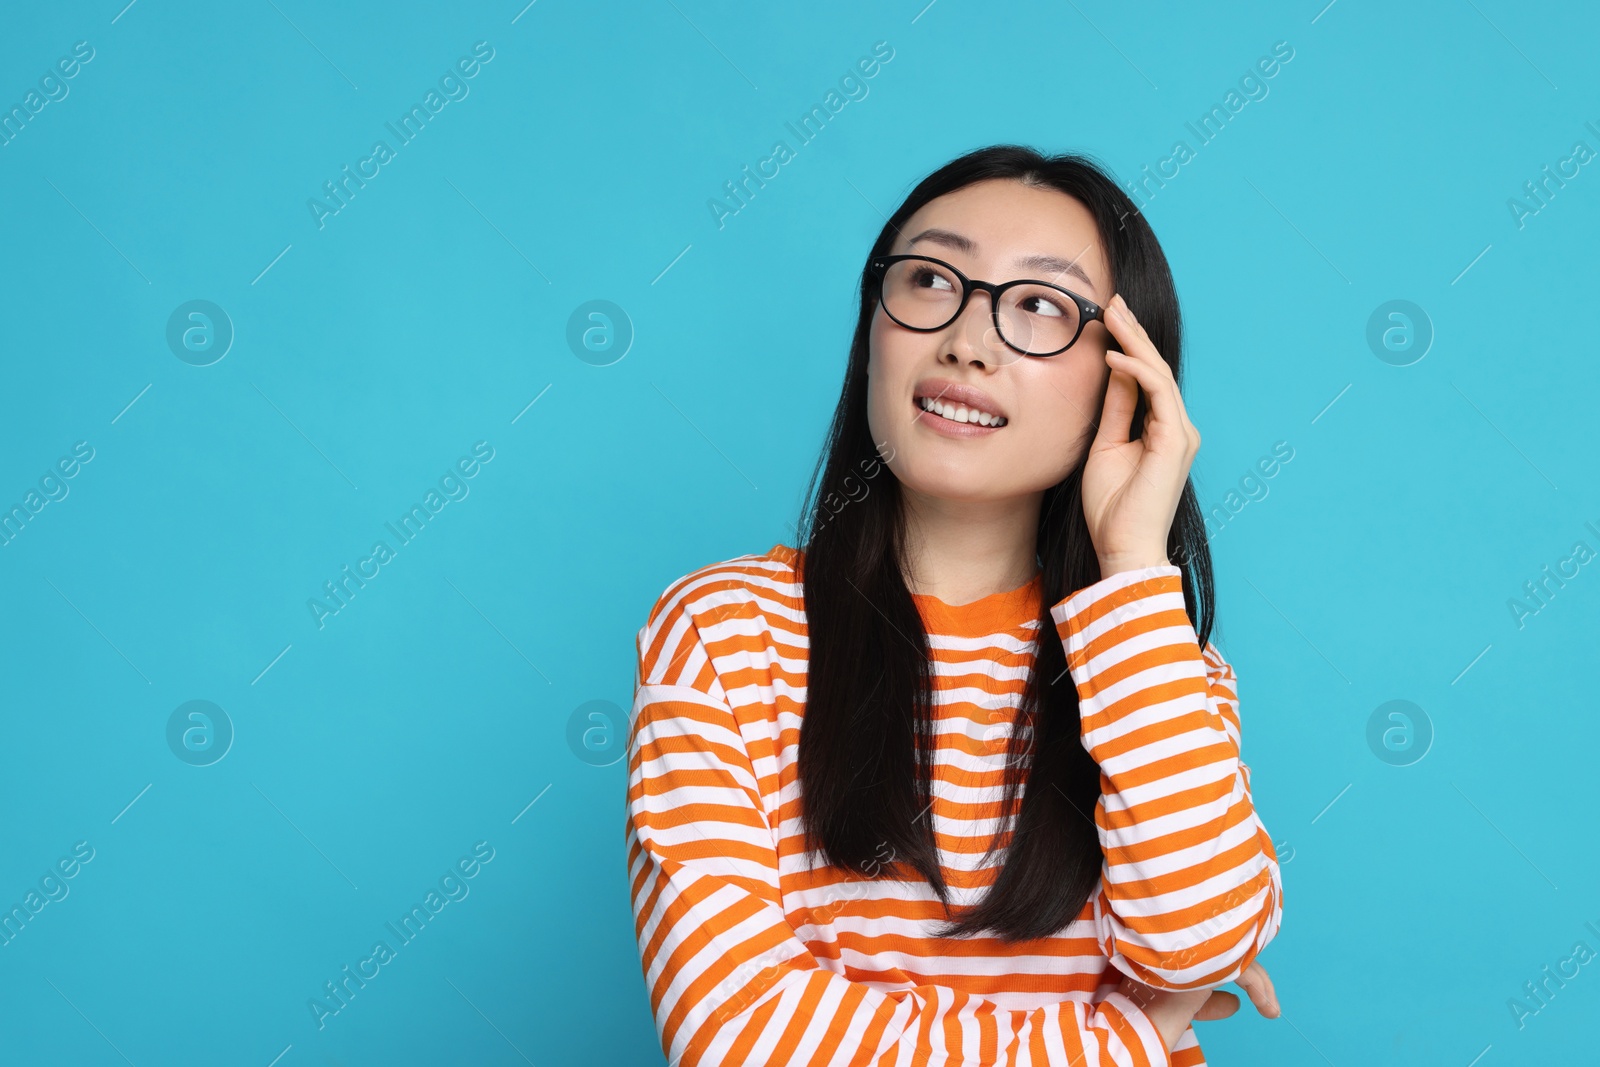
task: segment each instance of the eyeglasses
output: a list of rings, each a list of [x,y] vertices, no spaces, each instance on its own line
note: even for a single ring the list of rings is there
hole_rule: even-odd
[[[1020,279],[1000,284],[971,280],[952,265],[928,256],[894,255],[871,259],[868,270],[879,281],[879,297],[886,314],[899,325],[922,333],[941,330],[960,316],[975,289],[989,293],[994,326],[1005,345],[1024,355],[1042,357],[1060,354],[1077,341],[1087,321],[1104,321],[1104,308],[1069,290],[1038,280]]]

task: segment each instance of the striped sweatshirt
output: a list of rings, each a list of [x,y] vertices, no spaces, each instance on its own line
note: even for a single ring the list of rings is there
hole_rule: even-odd
[[[1040,635],[1041,578],[960,606],[914,593],[934,664],[935,763],[931,819],[953,906],[974,904],[995,879],[1004,849],[985,867],[980,862],[997,828],[1006,842],[1016,810],[1000,811],[1005,749],[1041,636],[1061,641],[1080,698],[1081,740],[1101,768],[1101,796],[1093,813],[1104,858],[1100,884],[1074,920],[1051,936],[1012,944],[985,936],[941,940],[929,933],[948,918],[927,880],[908,868],[867,873],[829,867],[803,848],[796,760],[806,701],[808,643],[799,550],[782,545],[700,568],[673,582],[655,603],[636,639],[638,672],[627,745],[626,858],[638,949],[658,1036],[670,1067],[1031,1064],[1199,1067],[1205,1062],[1192,1026],[1171,1048],[1135,1002],[1115,990],[1121,973],[1166,990],[1211,987],[1236,979],[1279,930],[1282,888],[1276,853],[1252,803],[1249,770],[1241,760],[1235,673],[1209,640],[1202,650],[1185,609],[1179,569],[1169,564],[1113,574],[1050,606],[1055,634]]]

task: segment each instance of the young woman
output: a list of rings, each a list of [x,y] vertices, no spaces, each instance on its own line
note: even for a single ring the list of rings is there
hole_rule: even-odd
[[[1201,440],[1179,396],[1180,316],[1169,268],[1153,233],[1127,196],[1090,159],[999,145],[958,158],[923,180],[885,225],[863,267],[859,317],[840,400],[805,504],[806,540],[699,568],[668,586],[637,636],[638,681],[628,748],[627,861],[638,945],[661,1045],[673,1065],[1040,1064],[1203,1065],[1191,1020],[1230,1015],[1239,999],[1214,987],[1235,980],[1264,1015],[1279,1014],[1269,980],[1254,959],[1280,928],[1282,888],[1275,850],[1252,805],[1232,669],[1209,639],[1213,612],[1210,562],[1189,468]]]

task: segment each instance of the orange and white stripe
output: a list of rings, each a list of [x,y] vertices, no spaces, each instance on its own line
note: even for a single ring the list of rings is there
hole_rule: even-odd
[[[1248,768],[1240,761],[1236,678],[1214,645],[1199,646],[1185,609],[1177,566],[1121,572],[1078,591],[1049,609],[1082,703],[1083,742],[1101,767],[1101,798],[1093,813],[1105,859],[1100,887],[1072,922],[1052,936],[1009,945],[994,938],[936,939],[927,932],[947,918],[928,882],[886,855],[881,869],[856,873],[822,866],[802,846],[795,758],[805,706],[808,644],[797,549],[780,546],[695,570],[668,586],[637,635],[638,677],[628,744],[627,857],[637,940],[658,1034],[671,1067],[1000,1064],[1200,1067],[1205,1061],[1192,1028],[1170,1049],[1135,1003],[1114,990],[1123,972],[1157,988],[1212,987],[1236,978],[1279,930],[1282,889],[1276,854],[1252,804]],[[1006,737],[1033,663],[1041,586],[1037,575],[1028,585],[959,607],[917,595],[935,667],[935,794],[929,812],[954,905],[974,904],[993,882],[1005,850],[981,864],[996,828],[1006,842],[1014,813],[1000,810]]]

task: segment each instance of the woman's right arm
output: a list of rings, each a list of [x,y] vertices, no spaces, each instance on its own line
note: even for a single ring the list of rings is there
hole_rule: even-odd
[[[990,999],[931,984],[888,991],[853,981],[822,966],[786,919],[780,898],[775,834],[761,802],[761,788],[740,727],[678,583],[663,595],[638,636],[638,683],[628,741],[627,862],[637,941],[658,1037],[672,1067],[760,1064],[864,1065],[888,1056],[891,1063],[1072,1064],[1130,1067],[1168,1067],[1170,1045],[1136,1003],[1118,990],[1097,1002],[1064,999],[1025,1009],[1007,1008]]]

